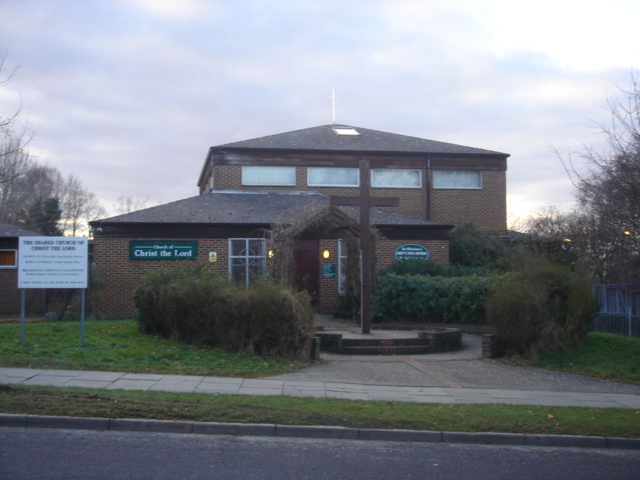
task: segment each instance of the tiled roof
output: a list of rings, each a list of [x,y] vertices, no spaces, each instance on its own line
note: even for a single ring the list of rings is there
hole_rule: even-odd
[[[0,222],[0,237],[9,237],[32,236],[42,236],[42,234],[34,232],[9,224]]]
[[[103,224],[212,224],[270,224],[283,221],[308,206],[327,204],[328,196],[310,193],[245,192],[212,192],[150,208],[91,222],[92,227],[97,227]],[[375,225],[400,225],[445,226],[438,223],[383,210],[371,208],[371,222]],[[340,207],[357,218],[359,211],[357,207]]]
[[[403,135],[343,125],[325,125],[220,145],[211,148],[214,150],[249,149],[259,149],[329,151],[371,152],[437,154],[463,154],[509,156],[504,153]],[[336,135],[334,127],[355,129],[360,135]]]

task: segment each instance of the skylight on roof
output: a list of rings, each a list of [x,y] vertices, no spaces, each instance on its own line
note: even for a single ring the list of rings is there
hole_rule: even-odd
[[[360,134],[355,128],[349,127],[332,127],[332,131],[333,130],[335,134],[342,136],[359,136]]]

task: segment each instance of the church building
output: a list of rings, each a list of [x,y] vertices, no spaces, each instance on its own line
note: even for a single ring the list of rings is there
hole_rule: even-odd
[[[359,219],[359,199],[364,188],[360,175],[363,162],[367,167],[366,183],[371,195],[370,223],[376,231],[374,269],[379,270],[402,258],[428,258],[437,263],[449,263],[449,237],[455,226],[471,223],[481,230],[499,235],[506,234],[506,171],[509,154],[345,125],[326,125],[211,147],[208,152],[198,179],[199,196],[92,222],[94,260],[105,282],[102,309],[107,318],[128,318],[134,315],[132,294],[140,278],[148,272],[188,262],[216,270],[221,275],[249,285],[252,278],[264,276],[281,253],[272,243],[274,227],[295,223],[303,225],[292,244],[295,267],[292,282],[297,288],[308,290],[319,313],[330,314],[336,310],[339,296],[343,294],[348,251],[344,235]]]

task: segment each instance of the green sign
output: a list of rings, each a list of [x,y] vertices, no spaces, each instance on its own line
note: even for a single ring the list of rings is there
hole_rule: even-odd
[[[423,260],[427,260],[430,254],[427,248],[421,245],[415,244],[406,244],[397,248],[395,252],[395,258],[400,261],[411,258],[415,258]]]
[[[322,278],[336,278],[336,264],[322,264]]]
[[[171,241],[167,242],[157,241],[130,241],[130,259],[139,260],[172,260],[179,259],[186,260],[191,259],[195,260],[197,255],[197,242],[179,242]]]

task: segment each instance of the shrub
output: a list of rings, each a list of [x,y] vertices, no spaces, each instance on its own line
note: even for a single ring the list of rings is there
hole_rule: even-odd
[[[461,277],[477,275],[482,276],[492,273],[489,269],[481,267],[468,267],[456,265],[441,265],[428,260],[410,258],[403,260],[394,262],[393,264],[385,269],[380,270],[379,276],[391,273],[398,275],[416,275],[431,276],[454,277]]]
[[[390,273],[380,277],[377,282],[373,305],[373,316],[375,320],[383,322],[391,321],[468,324],[485,324],[484,301],[490,285],[497,280],[498,276],[470,277],[433,277],[413,275],[396,275]]]
[[[504,353],[509,356],[521,356],[527,358],[535,358],[542,353],[565,350],[581,341],[586,328],[597,308],[597,302],[591,292],[591,284],[588,278],[561,265],[552,263],[543,256],[531,255],[525,257],[519,269],[504,276],[502,281],[493,285],[486,303],[486,310],[488,321],[493,328]]]
[[[185,343],[203,343],[264,356],[274,356],[293,359],[308,358],[310,345],[314,332],[314,314],[307,293],[297,293],[282,285],[265,282],[257,282],[249,289],[223,280],[214,273],[201,267],[177,267],[172,269],[154,272],[144,277],[134,294],[139,326],[144,331]]]
[[[455,229],[451,235],[450,246],[450,260],[451,264],[475,268],[477,267],[492,268],[500,267],[507,253],[506,247],[502,240],[496,235],[491,235],[479,230],[473,224],[466,224]]]

